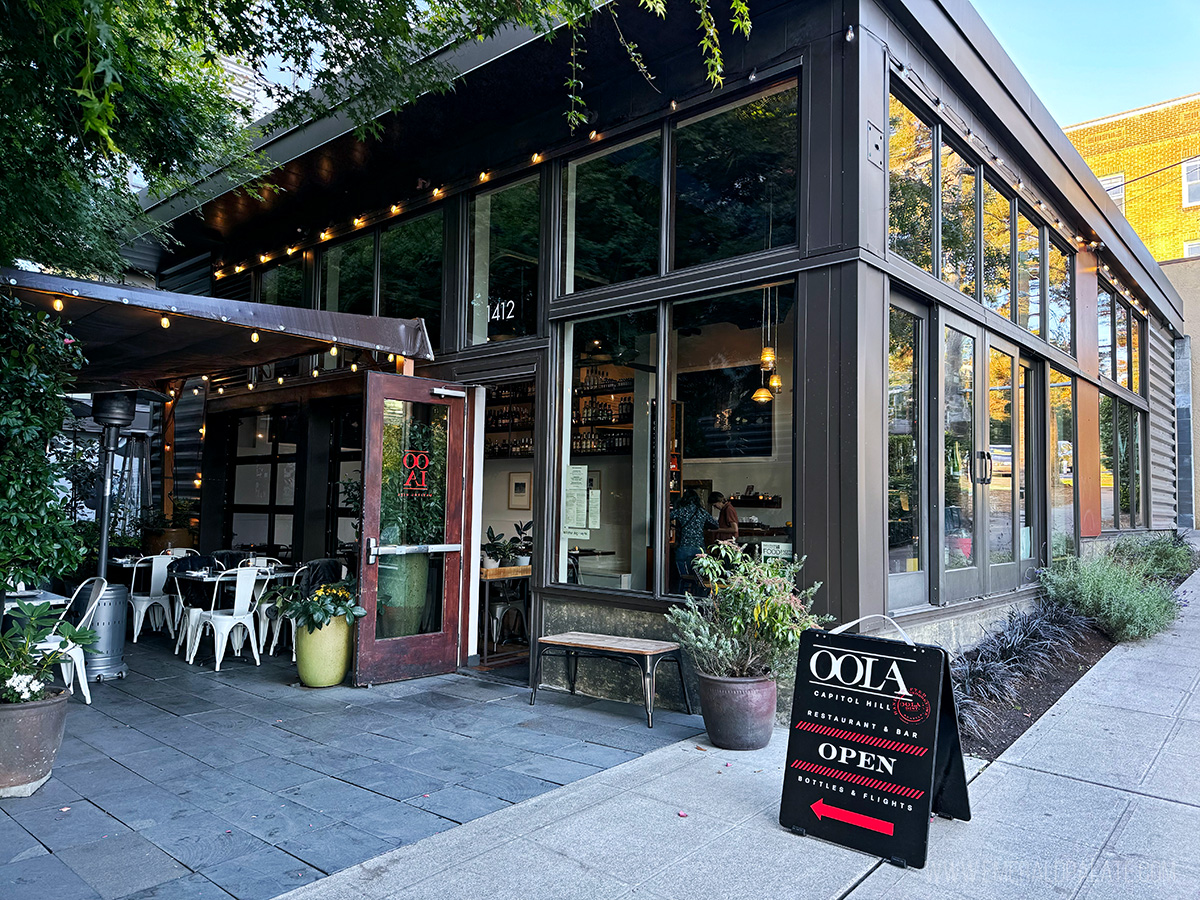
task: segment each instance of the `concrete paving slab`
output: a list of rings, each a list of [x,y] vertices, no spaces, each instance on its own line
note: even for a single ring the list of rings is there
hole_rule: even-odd
[[[201,874],[192,874],[187,876],[128,895],[124,900],[228,900],[232,896]]]
[[[508,806],[509,801],[458,785],[452,785],[437,791],[408,800],[411,805],[457,823],[467,822]]]
[[[286,841],[278,846],[281,850],[326,873],[333,873],[380,855],[395,847],[395,843],[377,837],[343,822],[339,822]]]
[[[6,814],[0,812],[0,866],[24,860],[48,853],[47,849],[35,838]]]
[[[13,820],[52,852],[56,853],[71,847],[87,844],[109,837],[130,832],[129,828],[90,802],[83,800],[61,808],[53,807],[14,812],[10,814]]]
[[[155,825],[141,832],[146,838],[192,870],[196,870],[244,855],[267,846],[264,842],[245,831],[208,812],[201,811]]]
[[[87,844],[57,851],[55,855],[70,867],[81,879],[85,881],[105,900],[111,900],[188,875],[188,869],[137,833],[128,832]]]
[[[47,854],[0,866],[0,887],[3,891],[4,900],[88,900],[104,900],[98,892],[84,881],[64,862],[55,855]]]
[[[1106,851],[1094,864],[1075,900],[1127,900],[1144,897],[1156,900],[1196,900],[1200,883],[1200,868],[1177,861],[1163,861],[1131,859],[1120,854]]]
[[[684,811],[701,810],[734,825],[766,809],[778,814],[783,772],[775,767],[764,769],[714,756],[706,758],[700,757],[657,778],[632,788],[630,792],[662,801]]]
[[[204,868],[201,874],[239,900],[269,900],[280,893],[316,880],[324,874],[275,847],[258,850],[244,856]]]
[[[96,795],[91,799],[94,804],[133,830],[141,830],[197,811],[201,808],[183,799],[176,794],[152,784],[147,790],[134,792],[118,791]]]

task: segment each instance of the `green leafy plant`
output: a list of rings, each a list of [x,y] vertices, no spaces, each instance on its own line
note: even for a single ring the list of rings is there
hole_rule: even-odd
[[[64,465],[48,451],[68,412],[63,393],[84,360],[78,345],[56,320],[44,313],[30,311],[12,297],[0,297],[0,472],[4,473],[0,483],[0,587],[13,588],[17,582],[39,583],[51,577],[75,571],[84,551],[73,530],[70,499],[61,495],[56,483],[65,478]]]
[[[502,566],[508,566],[512,564],[517,553],[516,548],[516,542],[512,539],[507,539],[503,533],[497,534],[490,525],[487,530],[487,540],[482,546],[485,555],[491,559],[495,560]]]
[[[10,624],[0,637],[0,703],[22,703],[45,699],[52,678],[51,671],[66,655],[59,649],[44,649],[39,645],[54,633],[69,641],[82,646],[89,646],[96,641],[95,632],[89,629],[80,629],[65,621],[59,622],[59,612],[52,609],[49,603],[32,604],[25,601],[18,601],[16,609],[5,617]]]
[[[1047,599],[1065,605],[1090,618],[1113,640],[1119,642],[1142,639],[1162,631],[1174,621],[1179,608],[1168,585],[1149,576],[1142,564],[1121,562],[1104,552],[1082,558],[1068,557],[1057,561],[1039,573],[1040,582]]]
[[[515,541],[515,554],[523,556],[528,556],[532,555],[533,549],[533,537],[532,532],[534,522],[531,520],[526,522],[514,522],[514,529],[516,534]]]
[[[801,632],[832,622],[831,617],[813,615],[810,604],[821,582],[799,591],[797,584],[804,561],[753,557],[736,543],[725,540],[693,560],[694,570],[711,589],[711,598],[697,598],[688,593],[686,602],[670,609],[666,615],[682,646],[689,652],[697,669],[707,674],[724,677],[750,677],[773,676],[793,665]]]
[[[1172,533],[1161,533],[1149,537],[1131,536],[1120,538],[1107,548],[1106,553],[1117,562],[1139,568],[1144,575],[1152,580],[1174,584],[1182,580],[1195,571],[1200,562],[1197,553],[1184,535]]]
[[[309,596],[300,585],[284,585],[276,588],[264,596],[264,602],[274,601],[279,615],[293,619],[298,627],[305,627],[311,633],[323,627],[336,617],[344,616],[349,626],[367,614],[366,610],[357,603],[357,588],[354,582],[348,580],[319,586]]]

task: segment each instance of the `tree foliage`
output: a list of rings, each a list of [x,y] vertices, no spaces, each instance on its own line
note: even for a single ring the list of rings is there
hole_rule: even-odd
[[[97,0],[12,0],[0,6],[0,87],[7,104],[0,122],[0,265],[24,258],[62,271],[118,273],[124,267],[118,251],[134,235],[161,234],[141,210],[133,184],[142,181],[151,197],[186,192],[201,178],[221,170],[237,186],[263,170],[263,160],[250,153],[255,134],[245,127],[251,110],[231,96],[224,59],[266,76],[260,85],[276,113],[271,127],[293,125],[337,111],[369,134],[383,112],[397,109],[426,92],[450,90],[457,75],[445,52],[515,27],[550,36],[564,22],[572,36],[571,70],[564,87],[564,114],[573,128],[585,121],[582,28],[600,13],[616,18],[616,2],[599,8],[590,0],[330,0],[318,4],[303,0],[176,0],[171,4]],[[724,58],[711,0],[689,0],[698,17],[699,47],[711,84],[721,84]],[[747,0],[729,0],[731,31],[748,38],[751,25]],[[638,49],[616,27],[633,64],[651,78]],[[640,8],[665,18],[664,0],[637,0]]]

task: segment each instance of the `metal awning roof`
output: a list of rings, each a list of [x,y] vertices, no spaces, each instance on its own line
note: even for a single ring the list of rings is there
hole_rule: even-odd
[[[86,361],[73,390],[94,392],[138,388],[161,389],[167,382],[232,369],[247,368],[307,354],[326,352],[331,344],[430,361],[434,357],[423,319],[380,318],[319,310],[290,308],[82,280],[6,268],[0,270],[0,287],[27,305],[60,316],[68,331],[83,344]],[[62,311],[55,310],[55,300],[61,301]],[[170,323],[165,329],[162,325],[164,315]]]

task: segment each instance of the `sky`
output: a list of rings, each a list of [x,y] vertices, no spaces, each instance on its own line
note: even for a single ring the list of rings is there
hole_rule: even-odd
[[[1061,127],[1200,91],[1200,2],[1194,0],[970,0]]]

